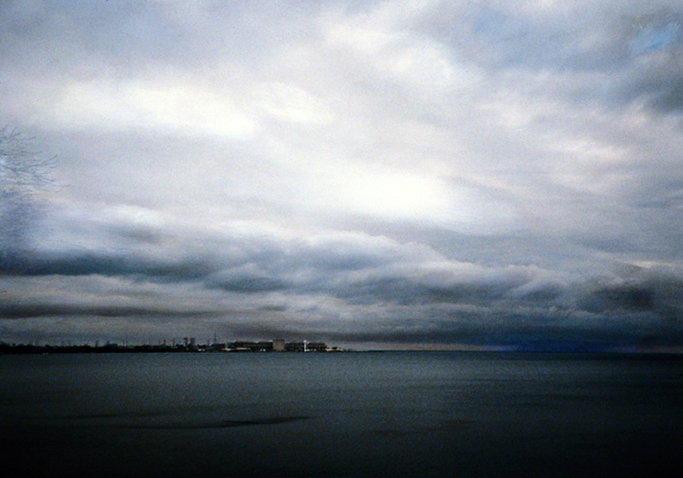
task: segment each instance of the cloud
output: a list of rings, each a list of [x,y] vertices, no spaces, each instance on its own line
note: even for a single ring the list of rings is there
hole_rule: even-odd
[[[333,113],[321,100],[297,86],[275,82],[257,88],[254,94],[256,98],[256,106],[260,108],[267,114],[279,120],[297,123],[326,123],[332,121]]]
[[[681,191],[680,77],[683,13],[677,2],[636,3],[478,2],[284,2],[236,5],[199,0],[191,2],[4,2],[0,9],[0,56],[5,66],[0,80],[1,122],[15,125],[34,139],[32,147],[58,159],[54,174],[60,187],[36,195],[25,257],[0,271],[4,334],[21,340],[23,332],[53,337],[74,334],[90,338],[113,331],[120,337],[172,334],[210,334],[301,337],[311,334],[340,341],[477,343],[541,347],[601,346],[680,341]]]
[[[119,255],[74,251],[54,252],[33,264],[32,274],[136,276],[158,281],[197,281],[235,291],[260,292],[290,289],[295,293],[309,291],[328,293],[354,299],[368,295],[374,300],[389,300],[443,302],[514,299],[559,299],[578,284],[590,284],[589,278],[561,271],[546,270],[533,266],[512,266],[488,267],[469,262],[461,262],[450,260],[429,247],[414,243],[402,243],[388,238],[356,233],[311,235],[304,238],[289,235],[284,231],[265,231],[245,224],[244,228],[229,230],[210,239],[205,235],[199,242],[203,247],[210,240],[215,244],[210,255],[192,249],[191,243],[203,235],[199,232],[167,239],[166,254],[157,254],[159,245],[150,251],[125,244],[137,244],[143,234],[129,232],[130,225],[124,227],[125,233],[112,241],[120,247]],[[621,279],[619,274],[609,273],[614,285],[591,288],[587,296],[593,298],[604,296],[609,309],[618,309],[623,304],[651,303],[652,288],[675,287],[676,274],[658,276],[655,269],[650,273],[642,272],[637,278]],[[596,268],[592,277],[601,277]]]
[[[239,139],[252,137],[256,130],[256,122],[239,110],[227,94],[220,94],[197,87],[189,82],[176,84],[152,80],[131,80],[123,83],[119,82],[115,84],[99,81],[71,84],[66,87],[62,98],[54,107],[50,118],[58,128],[84,128],[95,127],[114,130],[160,128],[171,131],[176,134],[207,134]]]

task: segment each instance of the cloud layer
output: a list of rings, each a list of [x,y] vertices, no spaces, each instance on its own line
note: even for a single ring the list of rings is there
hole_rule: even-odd
[[[1,122],[19,130],[32,151],[56,156],[53,185],[32,200],[36,212],[20,256],[0,263],[0,340],[158,340],[184,336],[238,338],[319,338],[340,343],[461,344],[538,348],[597,348],[682,345],[682,217],[683,9],[675,2],[577,2],[381,2],[253,3],[239,6],[217,2],[5,1],[0,8]]]

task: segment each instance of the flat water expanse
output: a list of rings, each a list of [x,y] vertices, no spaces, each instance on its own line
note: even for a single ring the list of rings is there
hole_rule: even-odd
[[[683,476],[683,359],[669,356],[626,356],[606,355],[394,352],[388,353],[304,354],[287,353],[205,354],[116,354],[0,356],[0,466],[12,476],[258,477],[283,476],[492,477]]]

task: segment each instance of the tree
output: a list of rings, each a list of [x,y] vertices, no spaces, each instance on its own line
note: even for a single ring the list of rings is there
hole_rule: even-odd
[[[36,194],[50,184],[50,172],[54,163],[54,158],[45,159],[30,149],[30,139],[11,129],[5,127],[0,129],[0,272],[19,272],[27,265],[29,258],[31,230],[35,223],[37,212]]]

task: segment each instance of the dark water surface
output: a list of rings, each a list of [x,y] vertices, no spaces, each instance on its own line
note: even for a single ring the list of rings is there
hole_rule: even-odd
[[[397,353],[299,354],[121,354],[0,356],[0,458],[4,476],[217,476],[230,477],[309,476],[488,477],[683,476],[683,358],[668,356],[405,352]]]

